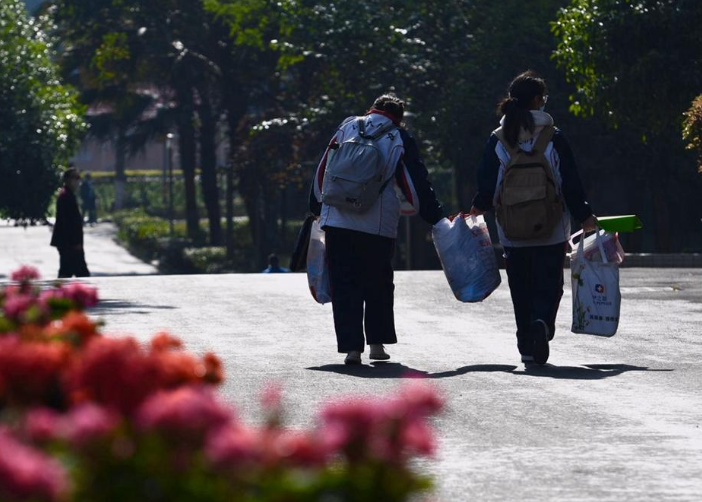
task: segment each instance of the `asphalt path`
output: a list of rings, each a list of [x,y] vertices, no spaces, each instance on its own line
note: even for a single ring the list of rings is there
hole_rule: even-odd
[[[51,227],[47,226],[15,227],[10,221],[0,219],[0,280],[7,277],[11,271],[22,265],[31,265],[38,269],[44,279],[52,279],[57,277],[59,266],[59,255],[56,249],[50,246],[51,234]],[[115,241],[117,230],[115,225],[106,222],[84,227],[84,249],[88,267],[94,276],[157,274],[156,268],[149,264],[144,263],[130,254]]]
[[[144,341],[163,329],[181,337],[193,352],[213,351],[224,359],[227,377],[221,393],[247,422],[261,421],[258,393],[271,381],[283,385],[288,425],[310,426],[321,403],[329,398],[350,395],[387,395],[410,373],[420,373],[433,382],[447,398],[447,410],[434,421],[440,447],[435,458],[417,461],[417,467],[435,476],[437,500],[526,501],[702,501],[702,282],[700,269],[621,269],[623,303],[619,333],[610,339],[570,333],[571,300],[569,283],[562,302],[548,367],[526,371],[519,362],[509,292],[505,281],[493,295],[479,305],[456,302],[441,272],[400,272],[396,274],[396,324],[400,343],[389,347],[391,362],[370,364],[365,353],[362,367],[346,367],[336,349],[330,305],[319,306],[311,299],[303,274],[191,276],[107,277],[89,279],[100,288],[102,302],[92,313],[104,319],[110,336],[131,334]]]

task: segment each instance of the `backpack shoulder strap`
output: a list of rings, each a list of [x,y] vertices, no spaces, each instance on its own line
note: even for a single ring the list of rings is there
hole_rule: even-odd
[[[547,147],[553,136],[555,129],[552,125],[544,127],[544,128],[539,135],[535,144],[533,150],[541,154],[544,154]]]
[[[394,123],[393,122],[389,122],[383,126],[377,131],[372,136],[372,140],[376,140],[380,138],[384,135],[389,132],[396,127]]]
[[[357,117],[356,120],[356,124],[358,128],[360,138],[365,138],[367,137],[365,131],[365,122],[364,117]]]
[[[514,158],[517,153],[519,152],[519,148],[515,148],[509,145],[504,134],[504,131],[502,127],[500,127],[494,131],[494,133],[503,146],[507,151],[510,155],[511,158]]]

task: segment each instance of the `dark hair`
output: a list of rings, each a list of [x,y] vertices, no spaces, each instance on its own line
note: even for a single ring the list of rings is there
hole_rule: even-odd
[[[74,168],[68,168],[63,172],[62,179],[64,183],[68,181],[73,178],[79,178],[80,174],[78,170]]]
[[[274,253],[271,253],[268,257],[268,261],[270,265],[275,267],[279,265],[279,260],[278,256]]]
[[[402,121],[404,114],[404,102],[395,95],[393,94],[383,94],[374,101],[372,108],[378,110],[383,111],[393,116],[398,123]]]
[[[545,81],[533,71],[527,71],[514,78],[509,87],[507,96],[499,102],[497,112],[499,116],[504,115],[505,119],[502,126],[507,143],[512,147],[516,147],[518,142],[519,134],[521,127],[533,133],[535,126],[534,120],[529,107],[536,96],[544,96],[547,92]]]

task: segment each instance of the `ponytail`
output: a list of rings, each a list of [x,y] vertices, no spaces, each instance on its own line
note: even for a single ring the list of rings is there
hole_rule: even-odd
[[[499,102],[497,110],[498,116],[504,116],[504,121],[502,127],[505,139],[510,147],[517,148],[520,130],[523,129],[533,133],[535,129],[535,124],[530,105],[535,97],[546,95],[546,84],[535,72],[528,71],[517,76],[509,86],[508,96]]]

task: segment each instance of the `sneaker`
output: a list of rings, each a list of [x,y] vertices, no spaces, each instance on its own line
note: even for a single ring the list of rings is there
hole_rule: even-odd
[[[521,355],[521,362],[524,363],[533,363],[534,361],[534,357],[530,355]]]
[[[380,344],[370,344],[370,359],[377,360],[386,360],[390,359],[390,355],[384,350],[384,345]]]
[[[547,361],[549,357],[549,328],[543,320],[538,319],[531,324],[531,332],[533,339],[534,346],[533,347],[533,354],[534,362],[543,366]]]
[[[359,351],[351,351],[349,352],[348,352],[344,361],[346,365],[359,365],[362,363],[361,358],[361,352]]]

